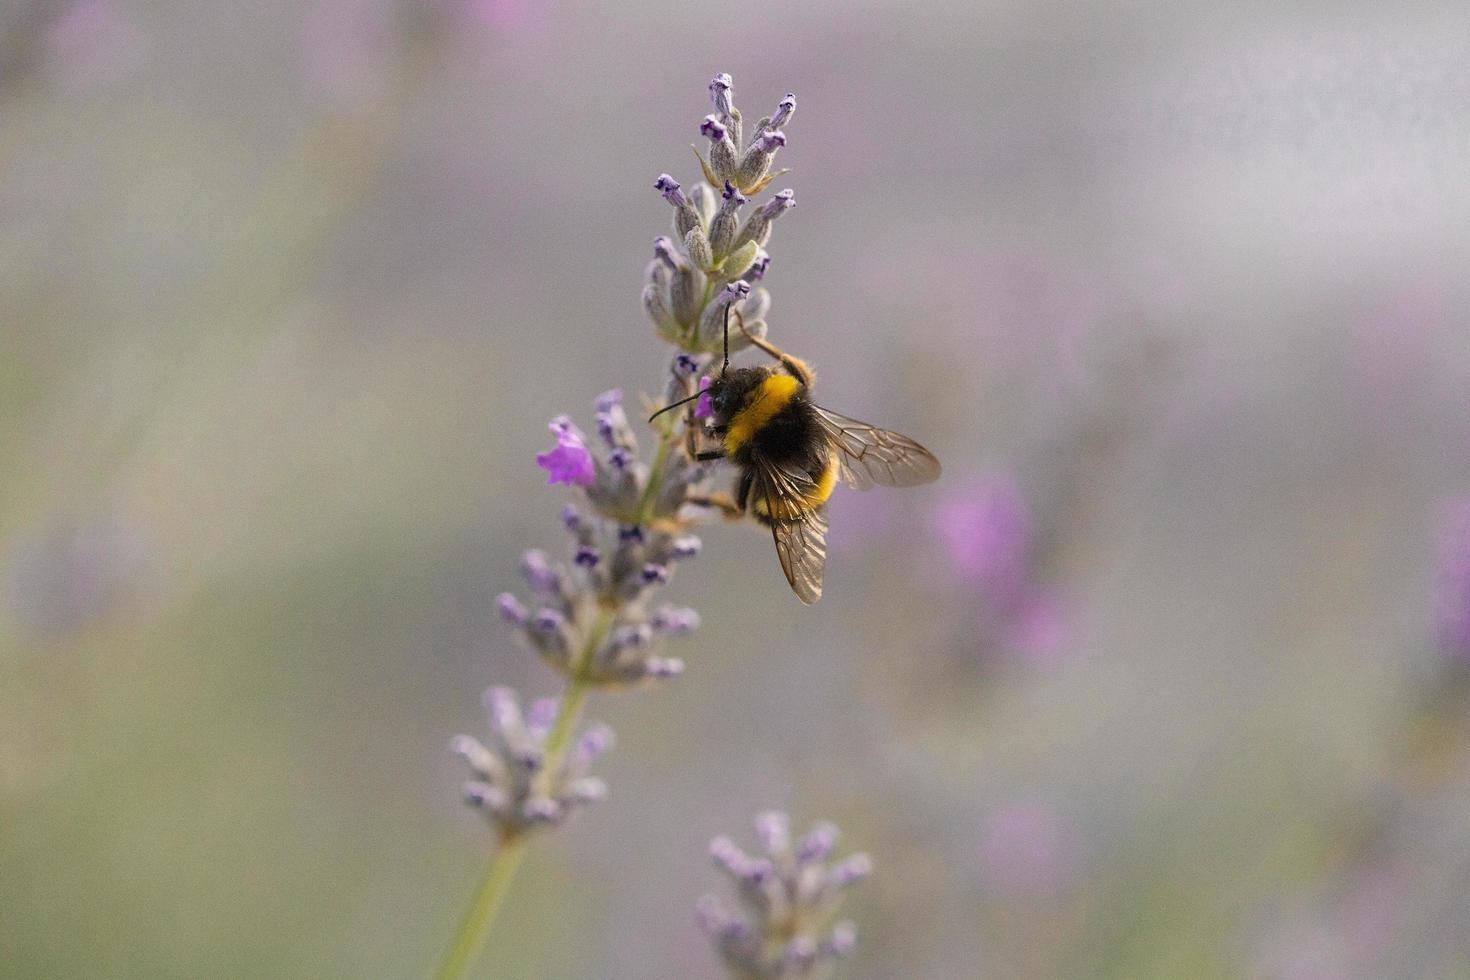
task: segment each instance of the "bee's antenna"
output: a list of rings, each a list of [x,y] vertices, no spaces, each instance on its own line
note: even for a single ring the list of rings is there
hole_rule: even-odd
[[[648,420],[650,423],[660,415],[675,408],[694,400],[704,393],[704,391],[696,391],[694,394],[669,404],[660,409],[651,415]]]
[[[733,300],[727,303],[724,320],[724,358],[721,372],[722,376],[727,372],[729,361],[729,321],[731,310],[733,306]]]

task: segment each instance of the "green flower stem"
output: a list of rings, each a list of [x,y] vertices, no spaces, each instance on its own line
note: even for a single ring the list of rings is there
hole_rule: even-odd
[[[486,871],[460,926],[450,949],[435,976],[437,980],[459,980],[466,975],[478,957],[491,927],[524,857],[526,841],[522,835],[514,835],[502,839],[487,867]]]
[[[659,444],[650,472],[648,482],[638,505],[637,524],[646,525],[652,516],[651,511],[655,496],[662,480],[662,476],[673,439],[672,432],[673,426],[669,426],[669,431],[660,433]]]
[[[526,841],[523,835],[510,835],[501,839],[441,966],[435,975],[436,980],[459,980],[465,976],[480,954],[492,925],[523,859]],[[588,672],[593,657],[611,628],[614,616],[612,610],[600,610],[576,661],[551,731],[546,740],[542,778],[552,780],[562,767],[591,687]]]

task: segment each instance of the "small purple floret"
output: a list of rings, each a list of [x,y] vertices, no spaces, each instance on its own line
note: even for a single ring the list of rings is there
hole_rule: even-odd
[[[727,137],[727,129],[715,115],[707,115],[700,125],[700,133],[716,143],[723,140]]]
[[[641,542],[645,539],[641,525],[624,525],[619,527],[619,540],[625,542]]]
[[[577,565],[588,568],[593,568],[601,561],[601,555],[598,549],[588,546],[578,548],[574,560]]]
[[[556,610],[548,608],[542,608],[536,613],[535,626],[538,631],[549,633],[558,629],[565,621],[563,614]]]
[[[600,412],[608,412],[623,402],[623,391],[618,387],[604,392],[597,396],[594,402],[595,409]]]
[[[677,207],[682,207],[688,202],[682,190],[680,183],[670,175],[665,173],[660,175],[653,186],[662,193],[666,200]]]
[[[732,202],[738,206],[747,202],[748,198],[743,194],[730,181],[726,181],[722,193],[722,198],[728,202]]]
[[[658,236],[654,242],[654,253],[656,258],[664,263],[671,269],[677,268],[678,263],[672,240],[669,236]]]
[[[655,563],[647,563],[642,567],[641,574],[643,582],[651,584],[655,583],[662,584],[667,583],[669,579],[669,571],[666,565]]]
[[[774,152],[777,148],[786,146],[786,136],[781,130],[768,130],[760,135],[757,142],[761,149],[768,153]]]
[[[620,472],[624,470],[631,464],[633,457],[629,451],[620,447],[613,450],[608,454],[607,461],[609,465]]]
[[[699,383],[700,396],[697,400],[693,414],[696,419],[705,419],[713,416],[712,400],[708,392],[711,384],[710,376],[702,376]]]
[[[497,610],[502,621],[512,625],[522,625],[526,622],[528,611],[513,594],[506,592],[499,595],[496,600]]]
[[[767,274],[771,258],[769,254],[761,247],[757,252],[755,260],[743,276],[745,281],[753,283],[762,280]]]
[[[557,439],[557,444],[552,450],[535,456],[536,463],[548,472],[548,485],[560,483],[585,487],[590,486],[595,482],[595,468],[581,432],[565,416],[551,422],[550,427]]]

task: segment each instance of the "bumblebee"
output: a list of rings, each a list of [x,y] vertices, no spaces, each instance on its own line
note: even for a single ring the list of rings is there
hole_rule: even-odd
[[[720,448],[700,450],[694,440],[696,430],[690,419],[690,455],[700,461],[727,459],[739,470],[732,499],[721,495],[696,501],[717,506],[734,518],[748,513],[771,530],[778,559],[791,588],[805,605],[821,598],[826,557],[827,503],[839,480],[854,489],[865,490],[875,486],[911,486],[932,482],[942,469],[936,457],[912,439],[833,412],[812,402],[813,371],[803,362],[749,332],[738,312],[733,313],[746,340],[772,357],[779,366],[730,369],[728,349],[731,303],[725,310],[725,365],[707,389],[712,413],[703,430]]]

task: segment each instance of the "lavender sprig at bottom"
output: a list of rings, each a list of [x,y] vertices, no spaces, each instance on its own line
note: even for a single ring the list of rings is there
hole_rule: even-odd
[[[456,979],[469,973],[517,869],[527,837],[607,795],[606,785],[589,772],[591,761],[611,743],[611,731],[601,724],[578,731],[585,700],[593,688],[612,689],[677,677],[685,662],[664,652],[665,641],[687,635],[699,627],[698,613],[658,599],[680,566],[699,554],[703,542],[691,531],[713,515],[696,502],[710,493],[708,468],[690,457],[681,428],[708,414],[707,396],[685,414],[666,413],[653,428],[657,441],[650,461],[643,459],[620,392],[613,389],[594,400],[593,426],[585,431],[568,415],[550,421],[554,445],[535,459],[551,483],[576,488],[583,498],[560,513],[567,543],[560,559],[538,549],[525,552],[520,567],[529,595],[503,593],[495,600],[502,620],[566,681],[562,697],[535,701],[523,714],[516,693],[496,686],[486,693],[491,735],[487,743],[463,734],[451,744],[472,770],[464,797],[497,831],[498,847],[437,976]],[[773,222],[794,206],[794,192],[787,188],[752,206],[751,200],[783,172],[772,169],[797,103],[789,93],[771,114],[748,128],[734,103],[731,77],[720,73],[708,86],[713,110],[696,128],[710,143],[707,156],[696,151],[705,181],[687,189],[671,174],[661,174],[653,184],[672,208],[673,234],[656,237],[641,299],[659,337],[676,348],[661,390],[665,405],[694,395],[712,359],[723,349],[726,308],[733,304],[746,329],[728,340],[731,352],[766,334],[771,295],[759,284],[769,272]],[[841,935],[833,935],[830,953],[842,948]],[[813,963],[828,955],[828,947],[819,947]]]
[[[847,890],[872,872],[871,862],[866,854],[857,854],[829,863],[839,832],[832,824],[820,823],[798,841],[792,842],[787,815],[772,810],[757,817],[756,827],[765,857],[750,857],[725,836],[714,839],[709,849],[716,866],[732,880],[744,914],[732,913],[716,896],[705,896],[697,907],[699,922],[714,943],[717,952],[733,977],[763,980],[816,980],[829,975],[836,961],[851,954],[856,945],[856,927],[849,921],[840,921],[828,931],[825,926],[838,909]]]

